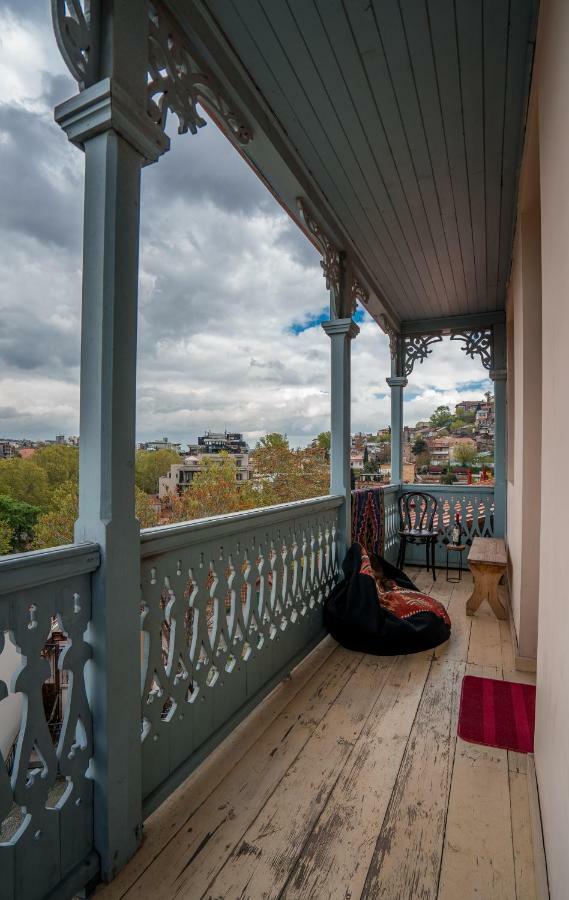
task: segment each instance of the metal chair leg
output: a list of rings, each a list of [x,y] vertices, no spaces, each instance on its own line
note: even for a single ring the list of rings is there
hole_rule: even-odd
[[[436,570],[435,566],[436,552],[436,539],[432,539],[431,542],[432,551],[431,549],[432,563],[432,568],[433,580],[436,581]]]
[[[400,543],[398,562],[397,567],[400,569],[404,569],[406,552],[406,538],[402,536]]]

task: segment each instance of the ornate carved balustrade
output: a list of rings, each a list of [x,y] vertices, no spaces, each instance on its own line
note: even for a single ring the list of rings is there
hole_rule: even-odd
[[[282,678],[322,635],[322,601],[339,576],[336,543],[337,520],[343,497],[328,497],[146,531],[142,535],[142,633],[143,679],[141,727],[144,811],[154,809],[247,711]]]
[[[59,885],[63,896],[70,896],[97,871],[98,862],[93,852],[93,782],[86,774],[92,755],[92,732],[85,677],[91,650],[84,637],[91,618],[91,574],[99,564],[98,546],[87,544],[5,558],[0,564],[0,747],[0,897],[33,899],[46,896]],[[67,685],[55,730],[50,699],[54,676],[49,663],[50,639],[55,631],[60,638],[57,660],[58,674]]]
[[[451,542],[451,532],[458,512],[463,534],[463,543],[470,545],[475,536],[494,537],[495,506],[493,486],[484,487],[457,485],[406,484],[401,487],[401,492],[411,492],[420,491],[428,493],[436,497],[438,504],[438,512],[433,526],[439,530],[436,548],[436,565],[446,566],[446,545]],[[406,564],[424,565],[425,557],[424,545],[415,545],[408,543],[406,550]],[[458,562],[453,553],[449,563],[450,568],[458,566]],[[399,517],[397,513],[397,528],[399,528]],[[465,551],[463,565],[467,562]]]

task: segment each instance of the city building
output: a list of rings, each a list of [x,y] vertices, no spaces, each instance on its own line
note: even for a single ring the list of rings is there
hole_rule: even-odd
[[[204,457],[207,457],[207,464],[214,462],[221,462],[226,458],[222,454],[209,451],[201,455],[185,457],[182,463],[172,465],[167,475],[159,477],[159,498],[163,499],[180,493],[189,487],[196,475],[203,470],[205,466]],[[251,471],[249,463],[249,455],[245,453],[235,453],[231,457],[236,467],[235,477],[237,482],[244,482],[249,480],[251,476]]]
[[[161,439],[147,442],[138,443],[138,449],[141,450],[151,451],[164,450],[172,450],[181,454],[181,443],[177,442],[171,442],[166,436]]]
[[[188,452],[191,454],[215,454],[223,452],[234,454],[239,454],[248,453],[249,448],[244,438],[242,433],[228,432],[215,432],[207,431],[197,438],[197,443],[188,444]]]

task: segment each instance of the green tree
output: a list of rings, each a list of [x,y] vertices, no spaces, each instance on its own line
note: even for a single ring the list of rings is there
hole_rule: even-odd
[[[7,521],[0,518],[0,556],[8,554],[12,551],[13,543],[13,532],[11,527]]]
[[[33,549],[39,549],[72,543],[74,526],[78,511],[78,492],[76,480],[62,483],[54,489],[49,509],[41,514],[36,525],[33,544]]]
[[[465,443],[461,443],[454,446],[453,453],[454,460],[462,466],[469,466],[473,464],[477,457],[477,450],[473,445]]]
[[[429,421],[434,429],[446,428],[452,421],[453,417],[448,406],[444,405],[440,405],[431,416]]]
[[[79,466],[79,452],[77,448],[71,446],[55,444],[38,449],[33,457],[33,462],[42,468],[46,473],[49,486],[51,490],[67,481],[77,481]]]
[[[48,477],[46,470],[32,459],[24,459],[17,457],[0,461],[0,494],[9,496],[13,499],[46,509],[49,505],[51,493]]]
[[[166,449],[154,451],[139,451],[136,453],[135,466],[135,478],[137,487],[142,491],[148,494],[157,494],[159,485],[159,477],[165,475],[169,472],[171,465],[183,462],[177,451]]]
[[[449,485],[456,483],[456,476],[451,472],[447,470],[441,477],[441,483]]]
[[[289,449],[289,442],[286,434],[274,432],[266,435],[257,442],[256,449]],[[317,441],[320,437],[320,434],[317,439]]]
[[[5,495],[0,495],[0,520],[9,526],[12,536],[12,549],[17,550],[25,549],[26,544],[33,534],[38,517],[41,512],[40,508]]]
[[[41,514],[36,525],[33,548],[38,549],[72,543],[74,539],[74,524],[78,515],[78,489],[76,481],[70,480],[60,485],[54,490],[50,507],[47,511]],[[158,524],[159,518],[147,494],[135,488],[135,513],[142,527],[149,527]]]
[[[326,431],[318,434],[315,443],[316,447],[321,449],[329,453],[331,448],[331,431]]]
[[[413,454],[417,456],[427,450],[427,444],[423,438],[417,437],[414,442],[411,449]]]

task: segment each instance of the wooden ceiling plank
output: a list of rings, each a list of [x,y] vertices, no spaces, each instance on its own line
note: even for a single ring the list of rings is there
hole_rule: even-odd
[[[468,308],[466,284],[456,213],[448,150],[444,128],[439,85],[430,30],[428,7],[410,0],[403,0],[401,6],[414,73],[414,78],[434,182],[434,192],[442,229],[442,238],[448,258],[452,280],[452,308],[466,312]]]
[[[504,117],[504,141],[502,161],[502,188],[500,212],[499,253],[499,262],[497,292],[498,305],[504,305],[507,283],[509,275],[514,232],[515,206],[524,133],[522,125],[525,121],[533,56],[533,43],[537,18],[537,1],[531,3],[520,5],[512,9],[510,16],[510,46],[508,58],[507,84]]]
[[[347,230],[372,269],[382,265],[373,242],[353,211],[358,208],[358,198],[353,194],[346,196],[346,179],[326,135],[322,135],[327,158],[322,158],[302,124],[302,118],[312,118],[312,113],[306,111],[306,98],[297,91],[294,97],[286,94],[278,80],[272,57],[269,63],[259,48],[259,41],[265,41],[266,33],[260,33],[254,22],[261,17],[252,16],[253,31],[249,27],[249,23],[242,19],[240,13],[245,11],[244,5],[237,8],[226,0],[209,0],[208,4],[223,28],[232,35],[238,46],[240,54],[254,81],[263,85],[263,94],[283,127],[295,145],[299,154],[333,208],[341,218]]]
[[[311,83],[313,103],[328,133],[335,136],[335,143],[340,149],[350,179],[358,184],[366,200],[366,209],[369,219],[374,225],[382,255],[396,276],[409,301],[416,293],[419,282],[413,283],[408,271],[413,264],[413,255],[410,251],[405,255],[405,236],[396,219],[387,192],[378,195],[377,187],[378,173],[360,121],[353,106],[351,98],[317,10],[313,3],[304,1],[300,3],[270,3],[273,28],[287,31],[291,61],[302,81]],[[390,286],[384,285],[388,295]]]
[[[456,0],[457,27],[464,134],[465,138],[470,206],[473,238],[477,289],[475,303],[471,305],[472,311],[483,310],[486,305],[486,218],[484,138],[483,39],[483,21],[481,4],[470,0]]]
[[[426,298],[431,300],[431,308],[436,309],[439,294],[444,290],[439,268],[428,265],[433,258],[433,244],[415,178],[412,173],[415,194],[411,202],[398,169],[399,160],[394,158],[374,95],[370,79],[363,64],[358,41],[361,35],[369,32],[369,11],[358,12],[353,3],[345,7],[340,0],[331,3],[318,3],[332,51],[337,54],[338,67],[348,87],[351,105],[357,112],[358,120],[376,176],[373,184],[375,192],[388,204],[397,223],[401,229],[411,256],[411,264],[415,265],[420,275],[423,291],[417,295],[417,299],[424,303]],[[359,18],[359,22],[351,22],[354,14]]]
[[[436,71],[441,101],[441,111],[449,164],[458,235],[466,290],[466,311],[475,311],[477,291],[474,248],[469,194],[468,175],[462,117],[462,100],[460,90],[460,74],[454,5],[453,0],[429,0],[429,16]]]
[[[417,93],[404,23],[397,0],[382,0],[373,4],[373,9],[382,51],[385,55],[389,81],[375,82],[374,87],[379,96],[389,142],[400,172],[407,200],[420,235],[421,241],[437,293],[435,314],[449,311],[451,299],[454,299],[454,284],[435,187],[434,180]],[[391,94],[394,98],[393,116],[388,119],[384,107],[384,97]],[[405,161],[409,162],[404,167],[400,164]],[[423,40],[421,51],[426,47]]]
[[[504,297],[497,298],[497,288],[500,242],[500,211],[502,192],[501,184],[507,66],[509,45],[508,23],[511,0],[484,0],[484,45],[485,177],[486,219],[486,279],[488,308],[496,308],[498,298],[502,306]]]

